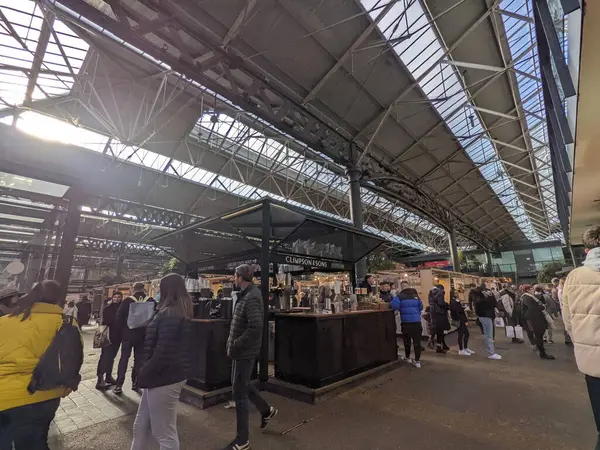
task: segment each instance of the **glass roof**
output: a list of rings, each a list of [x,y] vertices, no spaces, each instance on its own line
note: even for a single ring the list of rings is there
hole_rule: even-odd
[[[158,171],[166,170],[167,174],[180,178],[227,193],[251,200],[257,200],[267,196],[288,204],[310,211],[318,213],[346,223],[351,223],[348,218],[318,209],[296,201],[238,181],[174,159],[170,161],[167,157],[145,149],[129,146],[112,139],[106,151],[119,160],[128,162]],[[108,141],[107,137],[89,130],[86,130],[50,117],[30,111],[22,114],[16,124],[17,128],[30,134],[44,139],[76,145],[97,152],[102,153]],[[401,244],[421,251],[434,252],[434,248],[407,238],[384,231],[371,226],[365,226],[365,230],[383,237],[393,243]],[[413,220],[417,224],[428,223],[414,214]],[[368,195],[372,197],[372,192],[362,191]]]
[[[349,187],[347,178],[337,174],[325,166],[331,162],[322,163],[311,160],[290,148],[280,139],[270,138],[252,128],[229,116],[222,114],[216,116],[212,114],[204,114],[200,118],[190,136],[217,148],[221,151],[241,157],[268,170],[286,174],[286,176],[300,183],[307,185],[312,189],[325,191],[329,196],[333,193],[339,198],[345,198],[348,194]],[[403,225],[409,226],[442,236],[446,235],[442,229],[424,219],[401,208],[384,198],[362,187],[361,192],[363,204],[403,221]]]
[[[45,19],[39,5],[30,0],[0,0],[0,11],[10,24],[0,20],[0,102],[3,106],[23,105],[26,98],[26,92],[30,74],[34,67],[34,58],[41,39],[43,39],[42,29]],[[86,42],[77,36],[62,21],[55,19],[48,35],[48,41],[30,100],[37,100],[64,95],[70,92],[74,82],[73,73],[78,74],[82,66],[89,47]],[[7,123],[7,117],[2,122]]]
[[[68,186],[58,184],[36,179],[21,176],[2,172],[0,172],[0,187],[11,189],[17,189],[23,191],[42,194],[57,197],[63,197],[66,192],[69,188]]]
[[[469,98],[462,78],[454,66],[443,61],[447,49],[437,36],[420,1],[412,1],[408,7],[406,2],[397,2],[377,25],[387,40],[396,39],[392,47],[415,79],[423,77],[418,84],[472,160],[479,168],[480,172],[528,239],[535,242],[542,240],[536,231],[510,176],[502,163],[495,145]],[[523,50],[531,47],[535,40],[534,31],[525,29],[520,22],[518,30],[509,32],[509,39],[513,56],[519,55],[519,61],[515,66],[526,73],[536,72],[537,56],[534,49],[528,54],[520,55]],[[503,0],[502,8],[528,15],[531,0]],[[548,194],[544,196],[545,205],[548,210],[551,224],[557,217],[553,191],[548,190]],[[552,173],[549,163],[535,169],[541,172],[542,188],[552,183]],[[527,77],[520,76],[519,88],[522,98],[526,98],[531,91],[536,89]],[[380,14],[372,8],[382,5],[386,0],[360,0],[373,19]],[[533,137],[544,134],[545,126],[535,126],[536,119],[528,115],[528,121]],[[539,96],[529,101],[528,106],[540,116],[545,113]],[[549,161],[549,154],[547,150],[537,149],[536,162],[539,157]],[[504,22],[512,26],[515,18]],[[410,36],[403,40],[397,38]]]
[[[551,226],[559,224],[554,186],[550,152],[542,89],[541,74],[537,52],[537,46],[530,45],[536,42],[535,28],[533,24],[504,14],[503,19],[511,55],[516,56],[527,50],[526,55],[515,66],[519,92],[520,96],[523,101],[522,107],[532,142],[535,168],[539,175],[545,209]],[[531,1],[527,0],[503,0],[500,5],[501,9],[534,19]],[[567,48],[567,33],[558,33],[563,45],[563,49]],[[554,235],[550,238],[564,240],[563,234],[559,232],[559,236]],[[565,49],[564,58],[568,58]]]

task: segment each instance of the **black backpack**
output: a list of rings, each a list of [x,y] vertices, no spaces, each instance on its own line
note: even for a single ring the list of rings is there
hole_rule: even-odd
[[[81,380],[81,376],[79,372],[83,362],[83,345],[81,335],[77,326],[73,324],[73,317],[63,316],[63,322],[61,327],[56,334],[50,345],[40,359],[34,370],[31,380],[27,388],[28,391],[31,395],[37,391],[45,391],[63,387],[76,391]]]

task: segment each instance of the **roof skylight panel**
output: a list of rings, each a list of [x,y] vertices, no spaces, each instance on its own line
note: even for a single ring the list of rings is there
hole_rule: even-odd
[[[383,34],[389,39],[403,33],[407,34],[419,29],[418,38],[412,37],[394,46],[395,50],[415,79],[424,76],[419,85],[429,99],[451,96],[446,101],[433,103],[433,105],[455,135],[459,136],[464,130],[463,120],[457,120],[455,114],[460,114],[460,104],[469,104],[468,98],[454,68],[449,65],[441,63],[431,71],[427,73],[441,58],[444,54],[444,50],[433,29],[427,22],[427,18],[420,2],[415,1],[404,11],[405,4],[398,3],[378,25]],[[466,149],[468,154],[477,163],[492,158],[496,153],[494,146],[488,141],[482,141],[479,148],[472,146]],[[471,126],[469,131],[473,134],[487,134],[477,114],[465,107],[465,115],[468,109],[470,113],[468,119]],[[535,232],[529,220],[518,220],[523,232],[530,236],[535,236]],[[400,15],[405,16],[405,27],[400,26],[392,29],[389,25]],[[362,0],[363,5],[368,10],[378,2],[374,0]],[[508,179],[508,175],[503,167],[497,167],[500,176]],[[481,169],[483,176],[490,182],[490,171]],[[498,188],[496,183],[489,183],[496,192]],[[522,219],[518,216],[514,216],[515,220]],[[372,19],[375,14],[371,12]]]

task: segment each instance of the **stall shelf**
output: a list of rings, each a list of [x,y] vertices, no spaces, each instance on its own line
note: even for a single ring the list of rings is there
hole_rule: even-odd
[[[264,305],[264,321],[263,344],[259,361],[259,379],[265,383],[268,379],[268,335],[270,312],[268,303],[270,279],[282,270],[288,272],[320,272],[324,273],[349,272],[353,275],[355,263],[385,242],[379,237],[359,230],[349,225],[269,198],[265,198],[211,218],[203,219],[155,238],[152,243],[179,259],[186,265],[186,274],[232,274],[236,266],[243,264],[253,265],[260,282]],[[197,327],[208,326],[198,322]],[[275,327],[275,336],[281,331]],[[274,362],[277,367],[277,355]],[[351,281],[356,277],[350,276]]]

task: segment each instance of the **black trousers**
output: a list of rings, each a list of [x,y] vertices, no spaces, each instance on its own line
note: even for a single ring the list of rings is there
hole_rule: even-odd
[[[416,322],[412,323],[401,323],[401,329],[403,338],[405,353],[406,358],[410,358],[411,354],[411,345],[414,347],[415,361],[420,361],[421,350],[421,346],[422,326],[420,322]]]
[[[544,342],[543,338],[547,328],[545,325],[536,325],[528,322],[528,337],[531,342],[532,337],[530,333],[533,335],[533,339],[535,344],[536,345],[541,356],[546,354],[544,346]]]
[[[115,359],[119,349],[121,343],[117,341],[112,343],[108,346],[102,348],[100,358],[98,362],[97,371],[97,376],[99,377],[105,375],[112,376],[114,364]]]
[[[440,329],[436,328],[435,331],[436,340],[436,344],[437,346],[442,347],[446,345],[445,340],[445,334],[443,329]]]
[[[50,450],[47,442],[50,425],[60,404],[60,399],[58,398],[42,402],[35,403],[14,408],[0,412],[0,450],[12,450],[14,445],[14,450]]]
[[[457,329],[458,337],[458,341],[459,349],[462,350],[468,348],[468,344],[470,335],[467,325],[463,322],[460,322],[460,323]]]
[[[598,433],[598,437],[596,445],[595,450],[600,450],[600,378],[590,376],[586,374],[585,378],[589,397]]]
[[[123,341],[121,345],[121,355],[118,366],[117,385],[122,386],[124,383],[126,375],[128,363],[133,350],[134,357],[133,366],[131,377],[133,383],[136,382],[143,350],[144,340],[138,340],[136,341]]]
[[[237,443],[243,444],[249,441],[249,415],[248,400],[253,403],[263,417],[269,414],[270,408],[266,401],[262,398],[257,389],[250,383],[251,377],[255,362],[255,359],[243,359],[241,360],[234,360],[232,370],[233,397],[236,404],[237,431],[236,438]]]

